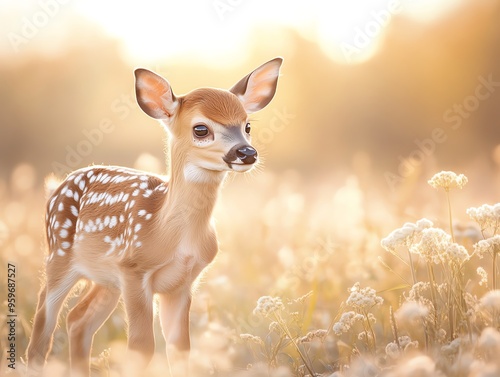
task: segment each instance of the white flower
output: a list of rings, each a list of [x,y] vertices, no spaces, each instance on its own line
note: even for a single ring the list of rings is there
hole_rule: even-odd
[[[456,338],[448,344],[441,347],[441,351],[447,356],[452,356],[456,355],[459,351],[461,343],[461,338]]]
[[[407,301],[396,311],[395,316],[399,321],[404,321],[411,324],[415,324],[421,319],[426,317],[429,313],[429,309],[425,306],[421,304],[414,301]]]
[[[388,343],[385,349],[386,354],[393,359],[397,359],[400,357],[401,353],[399,348],[396,342],[392,342]]]
[[[245,341],[250,341],[260,345],[263,345],[263,342],[261,338],[257,336],[255,336],[251,334],[240,334],[240,338]]]
[[[369,309],[376,305],[380,305],[383,303],[383,299],[379,296],[376,295],[376,291],[372,288],[368,287],[361,289],[358,281],[350,290],[351,293],[346,302],[346,304],[354,308],[359,309]]]
[[[341,317],[338,322],[335,323],[332,328],[336,335],[340,335],[344,333],[347,333],[351,328],[357,321],[362,321],[364,318],[364,316],[353,311],[349,311],[342,314]]]
[[[285,308],[280,297],[263,296],[258,299],[257,303],[257,307],[253,311],[253,315],[260,315],[266,317],[272,313],[276,311],[282,310]]]
[[[491,327],[486,327],[482,332],[480,337],[478,341],[478,348],[485,353],[490,355],[494,355],[496,358],[500,352],[500,333],[495,329]]]
[[[482,240],[477,243],[473,245],[474,249],[474,253],[478,255],[479,258],[481,258],[486,254],[492,252],[498,252],[500,249],[500,235],[495,235],[495,236]]]
[[[386,237],[381,241],[381,245],[385,250],[390,251],[394,251],[397,247],[401,246],[410,247],[412,242],[415,235],[419,233],[424,229],[429,228],[433,226],[433,223],[429,220],[424,218],[419,220],[415,223],[405,223],[402,227],[397,229],[392,232]]]
[[[443,259],[448,259],[453,262],[459,265],[460,265],[464,262],[470,259],[467,249],[463,246],[456,243],[452,243],[446,248],[445,253],[445,258]]]
[[[488,278],[488,274],[484,268],[482,267],[478,267],[476,271],[478,275],[479,275],[481,279],[479,283],[479,285],[484,286],[482,285],[487,286]]]
[[[423,282],[419,281],[413,285],[409,292],[409,299],[413,301],[418,301],[430,287],[430,283],[428,282]]]
[[[451,188],[463,188],[468,181],[467,177],[463,174],[457,175],[456,173],[449,171],[441,171],[433,176],[428,182],[432,187],[437,188],[443,188],[448,191]]]
[[[393,371],[387,374],[388,377],[433,377],[442,376],[441,373],[436,372],[436,364],[431,357],[424,355],[418,355],[410,359],[400,361]]]
[[[495,233],[499,225],[500,219],[500,203],[498,203],[494,205],[483,204],[482,206],[476,208],[474,207],[467,209],[466,213],[475,221],[479,224],[482,230],[492,227]]]
[[[443,256],[451,243],[451,236],[441,229],[439,228],[428,228],[422,230],[419,242],[411,246],[410,251],[413,253],[418,254],[428,262],[438,263],[443,262]]]
[[[486,293],[480,300],[480,307],[485,310],[491,313],[496,314],[494,313],[499,314],[500,312],[500,290],[496,289],[498,290],[492,290]]]
[[[321,329],[309,332],[304,336],[299,338],[298,339],[298,343],[305,343],[310,342],[315,338],[322,340],[326,337],[327,333],[328,333],[327,330]]]
[[[396,341],[390,343],[386,345],[385,351],[388,356],[394,359],[398,359],[401,355],[400,349],[404,351],[414,348],[418,348],[418,341],[412,341],[409,336],[398,336],[399,347]]]

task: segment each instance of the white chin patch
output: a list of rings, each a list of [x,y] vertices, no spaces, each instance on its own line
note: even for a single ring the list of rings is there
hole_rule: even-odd
[[[195,165],[191,163],[187,163],[185,166],[183,171],[185,180],[188,182],[204,183],[211,182],[215,180],[222,179],[224,174],[223,170],[211,169],[207,167],[202,167]]]
[[[255,164],[240,164],[232,163],[231,166],[232,170],[238,172],[245,172],[251,169]]]

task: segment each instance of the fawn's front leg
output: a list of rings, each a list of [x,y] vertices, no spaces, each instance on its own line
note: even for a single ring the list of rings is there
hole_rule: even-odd
[[[191,294],[189,288],[173,293],[159,295],[159,303],[160,321],[163,335],[166,342],[167,356],[170,356],[169,361],[171,365],[174,375],[179,375],[176,372],[187,374],[189,369],[188,362],[190,346],[189,325],[189,314],[191,303]]]
[[[153,326],[154,317],[153,316],[153,294],[144,290],[140,282],[129,277],[124,285],[123,295],[128,321],[128,346],[127,359],[124,366],[123,375],[132,377],[143,376],[146,368],[153,356],[155,346]]]

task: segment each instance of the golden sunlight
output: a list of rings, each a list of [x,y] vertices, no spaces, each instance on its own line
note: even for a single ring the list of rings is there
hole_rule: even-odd
[[[250,52],[246,48],[256,25],[263,24],[284,26],[295,29],[319,43],[323,50],[335,61],[348,64],[363,62],[376,53],[381,39],[390,23],[397,16],[409,16],[419,21],[432,21],[457,5],[457,0],[358,0],[350,2],[330,1],[277,1],[270,3],[263,0],[253,1],[251,5],[241,0],[215,0],[201,4],[193,0],[169,2],[154,0],[147,0],[138,8],[137,4],[113,1],[105,2],[90,0],[74,4],[77,11],[98,24],[110,35],[122,41],[128,55],[133,61],[135,57],[154,59],[176,56],[182,56],[203,61],[207,64],[220,66],[238,64],[238,58],[243,62]],[[145,12],[144,9],[155,9],[155,12]]]

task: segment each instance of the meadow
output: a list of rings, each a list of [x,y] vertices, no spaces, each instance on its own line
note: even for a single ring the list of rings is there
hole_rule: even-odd
[[[192,376],[357,376],[500,376],[500,297],[497,255],[500,245],[500,205],[493,203],[477,204],[467,190],[481,183],[453,173],[438,173],[423,189],[437,207],[409,201],[408,206],[420,206],[421,211],[435,212],[421,217],[395,205],[378,191],[363,185],[364,177],[353,173],[340,183],[327,177],[311,182],[293,170],[273,173],[264,169],[253,176],[229,177],[215,211],[220,243],[219,255],[196,289],[191,318],[192,340]],[[15,370],[9,369],[2,357],[1,375],[23,376],[23,359],[30,333],[43,262],[43,225],[44,193],[34,168],[27,164],[19,164],[8,180],[0,182],[0,239],[2,266],[1,293],[7,292],[6,277],[7,262],[16,265],[17,361]],[[94,342],[92,368],[93,376],[119,376],[119,366],[125,354],[126,337],[124,312],[120,307],[97,334]],[[54,339],[54,345],[45,376],[67,376],[68,349],[64,318],[82,285],[68,301]],[[156,328],[157,352],[145,376],[179,375],[168,364],[158,322]],[[7,349],[6,300],[2,302],[0,344],[4,356]],[[464,214],[455,209],[468,208]]]

